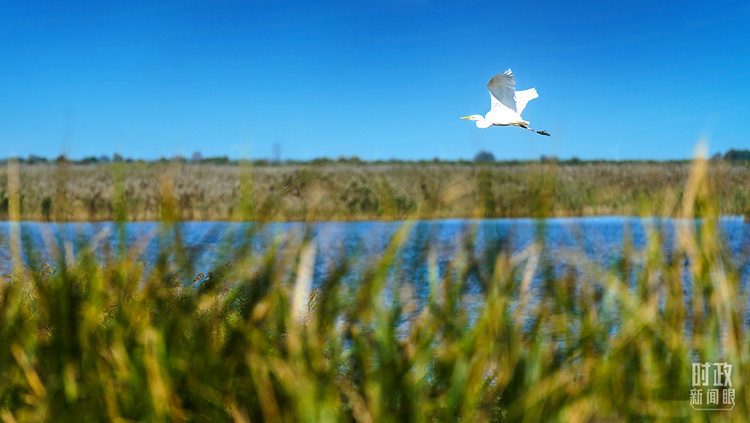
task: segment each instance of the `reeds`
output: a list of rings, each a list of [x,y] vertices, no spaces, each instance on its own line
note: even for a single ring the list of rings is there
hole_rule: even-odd
[[[184,244],[177,221],[180,198],[168,181],[162,184],[161,215],[166,218],[157,236],[159,249],[153,263],[138,263],[138,245],[124,248],[113,240],[102,259],[82,240],[76,249],[63,242],[54,249],[54,263],[44,263],[30,242],[23,250],[23,260],[0,285],[0,417],[4,422],[25,421],[457,421],[745,421],[750,412],[747,383],[750,372],[747,301],[736,260],[725,244],[718,223],[719,204],[711,191],[705,162],[697,159],[677,206],[686,223],[675,226],[674,239],[658,224],[649,227],[647,244],[639,249],[625,237],[620,258],[611,266],[602,266],[579,251],[555,251],[566,263],[553,262],[542,235],[516,255],[505,245],[493,245],[478,253],[468,232],[451,262],[440,264],[429,244],[415,260],[428,271],[428,295],[404,276],[400,252],[412,229],[407,223],[378,256],[347,255],[331,264],[315,287],[311,286],[316,241],[309,233],[281,236],[261,251],[229,238],[248,240],[263,226],[249,222],[228,237],[210,272],[196,274],[194,255]],[[694,411],[690,405],[691,362],[730,362],[736,397],[733,411]],[[541,182],[528,193],[541,218],[554,210],[554,181],[565,177],[564,172],[539,168]],[[485,191],[502,184],[491,171],[479,178]],[[449,194],[434,198],[436,206],[452,201]],[[287,185],[302,188],[304,177]],[[480,210],[493,208],[486,196]],[[114,191],[127,196],[121,181]],[[247,203],[238,210],[255,210]]]
[[[680,216],[679,206],[690,170],[690,163],[598,163],[576,164],[551,162],[516,164],[506,163],[484,164],[457,163],[343,164],[338,163],[260,166],[245,162],[223,165],[181,163],[110,163],[84,165],[62,162],[55,164],[19,164],[19,211],[22,219],[41,221],[111,221],[123,217],[131,222],[160,220],[161,180],[169,175],[182,220],[236,220],[243,216],[264,220],[399,220],[415,218],[525,217],[538,216],[539,188],[547,191],[545,208],[550,216],[634,215]],[[719,213],[726,215],[750,215],[750,166],[718,163],[709,170],[708,179],[719,206]],[[8,191],[0,188],[0,218],[9,219]],[[0,187],[7,186],[7,173],[0,169]],[[240,210],[249,195],[251,210]],[[653,210],[642,210],[649,203]]]

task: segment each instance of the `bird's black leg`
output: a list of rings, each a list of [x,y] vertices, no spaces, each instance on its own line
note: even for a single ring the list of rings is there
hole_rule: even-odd
[[[538,131],[531,128],[525,125],[517,125],[520,127],[529,130],[538,134],[546,136],[550,136],[550,134],[545,131]]]

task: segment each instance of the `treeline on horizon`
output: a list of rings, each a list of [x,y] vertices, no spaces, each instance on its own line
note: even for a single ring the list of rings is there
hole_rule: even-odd
[[[150,160],[139,158],[126,157],[118,153],[112,155],[88,156],[78,159],[72,159],[63,154],[53,159],[33,154],[26,157],[12,157],[0,159],[0,163],[4,164],[12,160],[25,164],[70,163],[75,164],[123,163],[167,163],[171,162],[222,165],[236,165],[242,163],[249,163],[259,166],[290,165],[298,165],[309,164],[313,165],[340,164],[358,165],[367,164],[427,164],[432,163],[471,164],[479,163],[518,164],[524,164],[536,162],[547,163],[558,163],[567,165],[617,163],[690,163],[690,159],[675,159],[663,160],[641,159],[616,160],[602,159],[581,159],[577,157],[566,159],[561,159],[555,156],[542,155],[536,160],[497,160],[491,152],[482,150],[476,154],[472,160],[464,159],[448,160],[439,158],[415,160],[392,159],[380,160],[366,160],[355,156],[332,158],[324,157],[307,160],[284,159],[286,160],[264,158],[247,160],[230,158],[228,155],[203,157],[200,152],[196,152],[189,158],[177,154],[171,158],[162,157]],[[717,153],[709,158],[714,161],[726,161],[736,163],[750,163],[750,150],[729,149],[725,154]]]

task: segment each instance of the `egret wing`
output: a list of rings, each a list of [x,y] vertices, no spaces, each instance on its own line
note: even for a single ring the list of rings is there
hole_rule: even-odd
[[[535,88],[525,90],[516,92],[515,97],[517,108],[518,115],[520,116],[526,105],[529,101],[538,97],[537,92]]]
[[[491,92],[491,109],[502,106],[516,112],[515,85],[514,77],[510,69],[505,72],[497,75],[492,78],[487,85],[487,89]]]

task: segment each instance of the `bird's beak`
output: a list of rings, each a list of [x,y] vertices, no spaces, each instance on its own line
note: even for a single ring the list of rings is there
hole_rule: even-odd
[[[468,116],[466,117],[461,117],[461,119],[472,119],[472,116]]]

